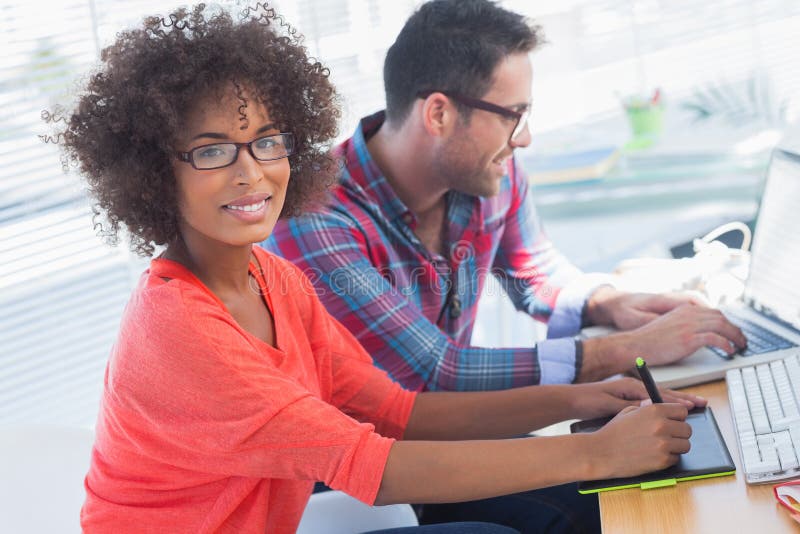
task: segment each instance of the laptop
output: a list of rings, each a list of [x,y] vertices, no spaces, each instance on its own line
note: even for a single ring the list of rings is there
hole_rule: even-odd
[[[730,369],[767,362],[800,352],[800,154],[777,148],[773,152],[758,213],[751,254],[751,262],[742,302],[722,307],[721,311],[735,324],[740,327],[748,338],[748,348],[745,352],[729,356],[718,349],[705,347],[675,364],[650,368],[656,383],[666,387],[677,388],[724,378],[726,371]],[[592,328],[583,334],[587,337],[602,335],[601,330]]]

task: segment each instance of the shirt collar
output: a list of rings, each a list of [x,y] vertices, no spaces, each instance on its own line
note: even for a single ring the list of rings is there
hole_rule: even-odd
[[[372,115],[362,118],[353,136],[345,145],[346,164],[350,180],[363,190],[385,215],[387,219],[393,220],[400,219],[407,225],[412,226],[415,221],[414,215],[397,195],[370,154],[367,148],[367,141],[378,131],[385,121],[385,111],[380,111]]]

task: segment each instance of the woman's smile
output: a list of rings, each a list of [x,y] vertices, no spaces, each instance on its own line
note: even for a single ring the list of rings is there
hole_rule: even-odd
[[[267,212],[272,195],[265,193],[247,195],[222,206],[223,210],[242,221],[247,222],[257,222],[263,219]]]

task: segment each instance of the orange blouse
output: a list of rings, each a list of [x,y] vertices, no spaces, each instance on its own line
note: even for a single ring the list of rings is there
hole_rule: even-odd
[[[90,469],[85,481],[87,497],[80,515],[86,532],[294,532],[316,480],[371,504],[375,500],[393,438],[402,438],[416,395],[401,388],[378,369],[354,337],[325,311],[307,278],[291,264],[254,246],[263,277],[252,264],[251,269],[273,315],[277,348],[270,346],[241,328],[216,296],[180,263],[155,258],[135,289],[123,315],[119,336],[108,362]]]

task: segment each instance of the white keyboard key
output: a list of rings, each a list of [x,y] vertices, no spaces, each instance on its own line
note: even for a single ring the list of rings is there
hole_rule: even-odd
[[[780,465],[776,453],[773,458],[771,455],[770,459],[759,462],[749,462],[745,458],[745,469],[748,474],[760,474],[773,473],[780,470]]]
[[[793,443],[796,450],[800,450],[800,424],[794,424],[796,425],[790,426],[788,430]]]
[[[769,421],[776,421],[783,418],[783,412],[781,408],[775,385],[769,364],[764,364],[756,367],[756,371],[759,385],[768,417]]]
[[[757,434],[761,434],[770,432],[771,428],[768,420],[766,414],[762,412],[753,413],[753,425]]]
[[[773,436],[776,449],[782,469],[786,470],[799,466],[798,462],[789,432],[787,431],[773,433]]]
[[[777,449],[782,471],[783,470],[787,470],[797,468],[800,464],[795,454],[794,448],[790,445],[788,447],[782,448]]]
[[[764,435],[759,435],[756,437],[759,447],[763,451],[769,448],[774,448],[775,442],[774,436],[771,434]]]
[[[789,378],[791,383],[791,387],[794,394],[796,403],[798,402],[798,395],[800,392],[800,361],[796,355],[788,357],[784,360]]]
[[[800,415],[795,417],[784,417],[771,421],[771,426],[773,431],[777,432],[786,430],[792,426],[800,422]]]
[[[772,435],[757,436],[758,449],[759,448],[761,455],[761,462],[752,464],[754,467],[755,471],[760,473],[777,471],[781,468],[776,447]],[[748,471],[752,471],[750,468]]]
[[[770,366],[783,413],[785,417],[800,417],[798,410],[796,401],[784,362],[781,359],[771,363]]]

